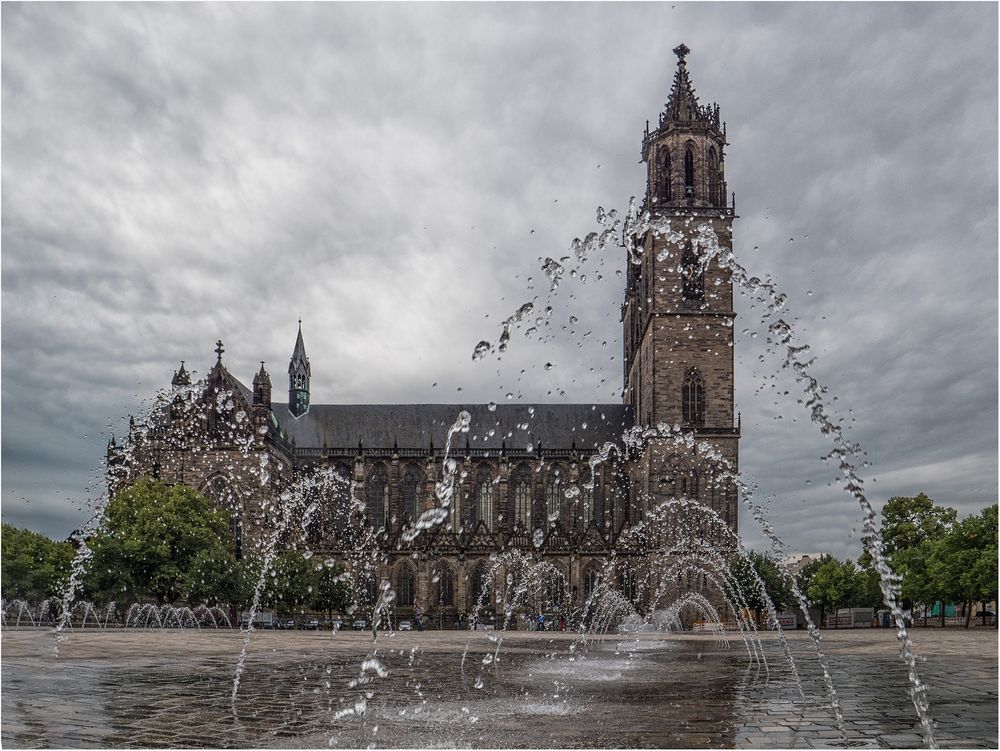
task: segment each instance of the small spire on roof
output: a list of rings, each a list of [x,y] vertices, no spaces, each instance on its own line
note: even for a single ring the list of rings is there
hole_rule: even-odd
[[[222,359],[222,355],[224,351],[223,343],[221,339],[218,339],[216,345],[215,351],[217,355],[218,362],[221,363]]]

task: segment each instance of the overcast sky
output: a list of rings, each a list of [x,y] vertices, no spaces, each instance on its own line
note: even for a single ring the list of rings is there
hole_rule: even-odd
[[[687,43],[689,70],[702,103],[717,101],[728,126],[727,180],[737,197],[736,253],[754,274],[774,276],[818,359],[815,368],[875,466],[865,470],[873,500],[923,491],[967,514],[997,500],[997,12],[995,4],[390,4],[4,4],[2,8],[2,519],[61,538],[82,522],[108,436],[185,361],[202,374],[212,365],[216,338],[226,341],[226,366],[246,383],[265,359],[279,399],[300,316],[318,402],[485,402],[511,393],[524,401],[620,401],[622,256],[593,259],[587,284],[566,280],[553,313],[557,336],[533,343],[516,334],[507,358],[472,362],[475,342],[496,338],[501,320],[545,288],[538,259],[565,256],[573,238],[594,230],[597,206],[622,208],[644,189],[639,144],[646,119],[657,122],[676,66],[671,47]],[[830,481],[835,473],[818,459],[828,448],[770,358],[760,363],[759,312],[737,300],[737,401],[744,418],[740,466],[770,499],[770,519],[791,550],[856,554],[857,504]],[[751,545],[761,539],[745,514],[741,526]]]

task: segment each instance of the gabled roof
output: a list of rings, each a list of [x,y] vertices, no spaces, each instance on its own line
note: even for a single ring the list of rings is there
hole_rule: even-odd
[[[471,448],[499,450],[505,445],[508,450],[524,451],[530,442],[533,448],[570,449],[575,444],[578,449],[597,449],[607,442],[618,442],[625,429],[632,426],[632,408],[619,404],[474,404],[384,404],[352,405],[312,404],[304,415],[294,418],[286,403],[272,402],[272,410],[282,428],[295,443],[296,447],[337,448],[356,447],[360,440],[366,448],[389,448],[395,445],[405,449],[443,448],[448,430],[463,409],[472,417],[469,434],[455,434],[453,448],[464,449],[467,438]]]

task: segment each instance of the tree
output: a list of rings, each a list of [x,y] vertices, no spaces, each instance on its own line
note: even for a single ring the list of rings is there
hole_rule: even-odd
[[[353,601],[353,594],[345,579],[343,566],[339,564],[332,565],[320,564],[314,574],[313,590],[310,605],[314,610],[326,612],[328,619],[332,619],[332,611],[345,611]]]
[[[74,556],[73,546],[66,542],[56,542],[41,534],[4,523],[2,527],[2,548],[0,589],[5,600],[21,599],[36,603],[57,595],[67,580]]]
[[[939,539],[945,535],[956,522],[957,512],[952,508],[939,506],[923,492],[914,497],[891,497],[882,509],[882,520],[881,531],[886,553],[890,555],[898,551],[915,547],[925,541]]]
[[[276,555],[271,572],[271,583],[267,590],[267,602],[271,603],[280,613],[290,613],[297,607],[307,603],[311,599],[313,587],[313,574],[309,562],[301,552],[289,548]]]
[[[192,561],[185,578],[184,597],[189,604],[201,603],[217,605],[221,603],[237,610],[242,597],[242,584],[239,565],[231,553],[214,548],[199,552]]]
[[[776,612],[784,610],[793,598],[790,584],[776,563],[770,556],[756,552],[751,552],[746,556],[735,556],[730,565],[730,575],[739,588],[747,605],[753,611],[758,624],[762,618],[762,612],[767,609],[767,602],[760,592],[760,582],[763,582],[766,597],[771,601]]]
[[[202,555],[201,566],[207,558],[218,561],[231,559],[233,547],[227,515],[201,494],[182,485],[167,485],[158,481],[144,479],[119,491],[109,502],[101,528],[90,542],[93,553],[87,591],[107,591],[108,577],[122,582],[132,596],[152,595],[161,603],[175,603],[192,583],[187,580],[197,558]]]
[[[857,570],[853,562],[849,560],[842,563],[831,557],[824,557],[811,573],[805,593],[811,603],[820,608],[820,624],[822,624],[827,610],[834,609],[851,601],[855,595],[857,584]]]
[[[996,505],[983,510],[979,515],[968,517],[954,525],[935,547],[928,566],[932,578],[943,598],[963,603],[966,611],[966,628],[969,624],[972,602],[984,600],[996,591],[997,565],[997,524]],[[944,610],[942,606],[941,619],[944,626]]]

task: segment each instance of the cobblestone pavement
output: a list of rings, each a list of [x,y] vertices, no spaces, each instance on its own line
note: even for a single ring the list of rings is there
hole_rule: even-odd
[[[5,631],[2,636],[2,744],[6,747],[360,747],[738,747],[803,748],[844,745],[810,641],[802,632],[788,634],[804,697],[773,633],[763,635],[767,669],[751,662],[740,636],[731,634],[728,648],[707,635],[658,636],[651,633],[625,643],[614,637],[577,645],[569,634],[510,633],[499,644],[486,632],[433,632],[386,635],[373,645],[370,633],[255,632],[235,712],[229,699],[241,638],[238,631],[73,632],[54,656],[52,635],[43,631]],[[907,691],[909,684],[890,630],[825,631],[823,641],[843,710],[848,744],[869,747],[920,747],[923,741]],[[913,635],[930,698],[939,744],[946,747],[998,747],[997,631],[917,629]],[[367,655],[379,661],[361,669]]]

